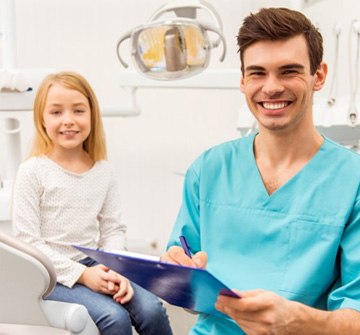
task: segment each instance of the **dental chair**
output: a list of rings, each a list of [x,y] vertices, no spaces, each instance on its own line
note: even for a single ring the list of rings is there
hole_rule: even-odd
[[[92,335],[98,335],[99,331],[83,305],[46,300],[42,299],[50,294],[56,283],[56,277],[55,270],[50,260],[36,248],[0,231],[0,335],[26,335],[30,334],[43,335],[71,334]]]

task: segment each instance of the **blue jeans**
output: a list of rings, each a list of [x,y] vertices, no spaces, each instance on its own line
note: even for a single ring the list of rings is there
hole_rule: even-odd
[[[122,305],[114,301],[110,295],[95,292],[83,285],[79,284],[75,284],[71,289],[58,283],[51,294],[46,298],[50,300],[82,304],[86,307],[92,319],[93,319],[102,335],[127,335],[132,334],[132,324],[140,335],[171,335],[172,332],[166,311],[161,302],[155,295],[132,282],[131,282],[134,292],[134,296],[129,302]],[[79,261],[86,266],[93,266],[99,264],[89,258]]]

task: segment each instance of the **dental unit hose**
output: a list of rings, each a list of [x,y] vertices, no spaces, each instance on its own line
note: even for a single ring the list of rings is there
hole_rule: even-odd
[[[333,75],[331,79],[331,83],[329,97],[327,103],[329,107],[331,107],[335,104],[336,100],[337,79],[338,73],[338,69],[339,49],[339,43],[340,39],[341,27],[339,23],[338,23],[334,26],[335,44],[335,55],[333,69]]]
[[[351,37],[352,29],[350,29],[349,40],[349,66],[350,88],[351,100],[348,115],[350,125],[354,126],[357,123],[358,113],[356,105],[356,100],[359,83],[358,84],[359,78],[359,60],[360,38],[360,21],[357,20],[352,22],[351,26],[356,34],[356,46],[355,59],[354,66],[355,78],[353,78],[352,71],[351,47]]]

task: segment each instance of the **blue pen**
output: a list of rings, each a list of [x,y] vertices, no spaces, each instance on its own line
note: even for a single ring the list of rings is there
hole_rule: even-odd
[[[180,242],[185,253],[189,258],[193,258],[191,256],[191,252],[187,242],[185,236],[181,236],[179,237],[180,241]]]

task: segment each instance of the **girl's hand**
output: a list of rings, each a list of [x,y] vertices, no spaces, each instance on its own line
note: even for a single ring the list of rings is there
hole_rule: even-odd
[[[117,280],[118,280],[115,272],[110,271],[107,267],[101,264],[91,267],[87,267],[78,280],[78,283],[86,286],[96,292],[111,295],[115,294],[119,288],[116,284]]]
[[[115,279],[113,282],[111,281],[108,282],[108,289],[114,289],[118,291],[113,295],[113,299],[117,302],[121,304],[128,302],[133,298],[134,292],[129,280],[125,277],[111,270],[108,272],[111,273]]]

